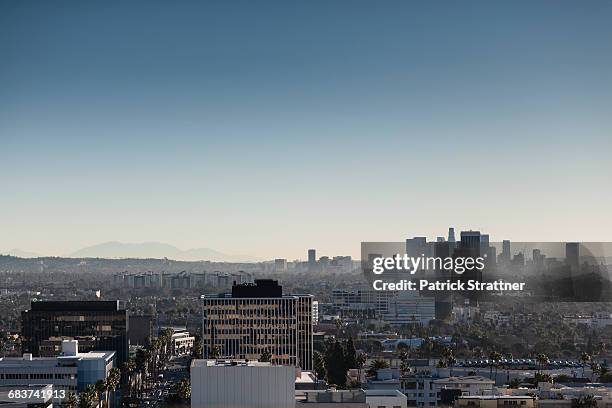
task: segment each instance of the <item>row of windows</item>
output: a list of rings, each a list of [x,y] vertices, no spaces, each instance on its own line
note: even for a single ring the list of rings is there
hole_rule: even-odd
[[[66,374],[61,374],[55,373],[57,374],[47,373],[34,373],[30,374],[26,373],[0,373],[0,380],[10,380],[33,379],[39,380],[44,379],[75,379],[75,375],[70,373]]]

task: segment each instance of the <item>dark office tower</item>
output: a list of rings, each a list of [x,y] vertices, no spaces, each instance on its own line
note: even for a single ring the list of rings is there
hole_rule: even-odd
[[[435,291],[428,296],[434,296],[435,300],[435,313],[436,319],[442,320],[450,317],[452,310],[452,293],[449,291]],[[434,257],[444,259],[451,256],[452,247],[452,243],[443,241],[434,243]],[[453,278],[451,271],[447,271],[443,269],[436,269],[435,274],[435,279],[442,282],[452,278]]]
[[[486,269],[490,268],[496,264],[496,248],[490,245],[490,240],[488,234],[480,234],[480,255],[485,259]]]
[[[119,301],[42,301],[31,303],[31,309],[22,312],[22,345],[23,353],[31,353],[35,356],[46,357],[56,356],[60,354],[62,340],[71,339],[79,340],[79,351],[115,351],[118,367],[127,360],[129,348],[128,333],[128,317],[127,310],[119,309]]]
[[[314,271],[316,268],[316,249],[309,249],[308,252],[308,270],[310,271]]]
[[[131,345],[139,345],[143,346],[148,345],[153,336],[153,316],[149,315],[145,315],[141,316],[129,316],[129,339]]]
[[[453,227],[450,227],[448,231],[448,242],[455,243],[456,241],[455,236],[455,232]]]
[[[480,255],[481,239],[481,235],[479,231],[473,231],[462,231],[460,235],[461,239],[460,245],[463,250],[469,250],[472,255],[470,255],[476,257]]]
[[[566,256],[566,264],[569,266],[572,273],[578,272],[579,268],[579,243],[566,243],[566,250],[565,248]]]
[[[272,362],[277,364],[298,366],[306,370],[312,369],[313,344],[313,295],[283,295],[281,286],[275,280],[256,280],[254,284],[233,285],[232,294],[208,295],[203,296],[203,334],[202,341],[204,358],[210,357],[211,351],[217,349],[219,357],[225,358],[257,360],[267,350],[272,356]]]
[[[489,234],[481,234],[480,237],[480,242],[481,246],[489,246],[490,241],[489,240]]]
[[[510,241],[508,240],[503,240],[502,245],[502,250],[501,257],[505,262],[509,262],[511,259],[511,248]]]
[[[540,270],[543,268],[544,264],[544,260],[545,256],[541,254],[541,250],[539,249],[533,249],[532,254],[532,256],[533,266],[535,270]]]

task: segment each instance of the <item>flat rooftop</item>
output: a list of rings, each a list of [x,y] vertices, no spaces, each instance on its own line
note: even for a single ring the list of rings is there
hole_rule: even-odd
[[[36,311],[49,312],[53,311],[62,312],[78,312],[101,311],[120,311],[118,299],[117,301],[43,301],[31,302],[31,311]]]
[[[270,362],[266,362],[253,361],[241,360],[213,360],[197,359],[192,361],[192,367],[256,367],[272,367]]]
[[[20,357],[8,357],[0,358],[0,367],[4,368],[15,367],[15,368],[28,366],[33,367],[38,367],[55,366],[58,361],[99,360],[108,360],[115,355],[115,351],[91,351],[86,353],[79,353],[76,355],[71,355],[52,357],[33,357],[31,359]]]
[[[533,397],[529,396],[506,395],[505,395],[480,395],[476,396],[458,396],[458,399],[475,399],[486,400],[507,399],[526,399],[530,398],[533,399]]]
[[[438,384],[451,383],[461,382],[468,383],[466,382],[477,383],[489,383],[493,384],[495,382],[488,378],[481,376],[455,376],[453,377],[443,378],[434,380],[434,383]]]

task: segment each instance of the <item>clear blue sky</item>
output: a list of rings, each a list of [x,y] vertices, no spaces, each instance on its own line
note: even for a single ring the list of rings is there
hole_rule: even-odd
[[[401,240],[411,235],[443,235],[448,226],[478,228],[492,233],[492,239],[610,241],[612,197],[612,1],[414,2],[306,1],[298,2],[88,2],[2,1],[0,7],[0,251],[15,247],[44,254],[63,254],[104,241],[163,241],[185,248],[207,246],[224,252],[269,257],[304,258],[307,247],[318,247],[321,254],[358,254],[361,240]]]

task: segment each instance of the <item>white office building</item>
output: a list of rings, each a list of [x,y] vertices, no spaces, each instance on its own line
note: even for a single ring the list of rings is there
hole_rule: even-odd
[[[367,404],[371,407],[380,408],[408,408],[407,397],[403,393],[398,390],[366,390],[366,400]]]
[[[92,351],[85,353],[78,353],[78,340],[64,340],[62,344],[62,355],[55,357],[34,357],[30,354],[25,354],[20,358],[10,357],[0,358],[0,386],[24,386],[32,384],[51,384],[56,392],[63,389],[64,393],[54,393],[58,395],[66,395],[70,392],[78,393],[90,384],[94,384],[99,380],[105,380],[115,363],[115,351]]]
[[[172,355],[178,355],[187,354],[191,353],[196,338],[186,331],[180,331],[172,334],[171,342],[172,346]]]
[[[389,300],[388,305],[388,311],[381,316],[384,322],[393,326],[412,325],[428,325],[430,321],[435,319],[435,298],[422,296],[412,291],[404,291],[397,294],[397,296]]]
[[[243,407],[256,408],[295,408],[295,391],[296,371],[295,367],[278,365],[273,366],[269,363],[241,360],[193,360],[191,366],[191,408],[224,408],[228,407],[237,408]]]

